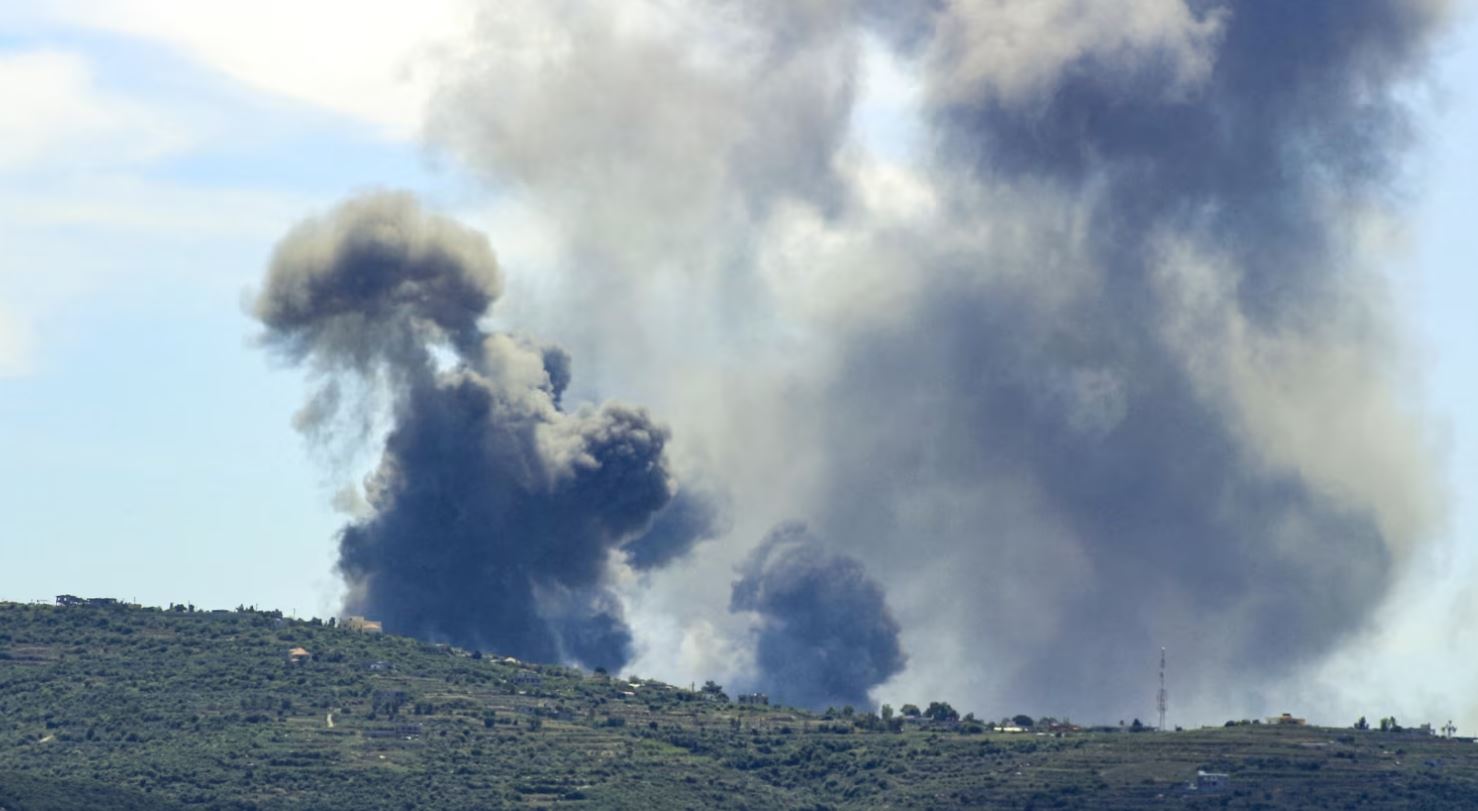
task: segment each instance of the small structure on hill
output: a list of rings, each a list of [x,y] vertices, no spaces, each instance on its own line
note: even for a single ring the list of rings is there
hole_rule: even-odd
[[[55,605],[60,606],[112,607],[121,604],[117,598],[83,598],[72,595],[58,595],[55,599]]]
[[[1198,770],[1195,780],[1190,786],[1192,790],[1204,792],[1217,792],[1226,789],[1230,783],[1230,776],[1226,773],[1209,772],[1202,770]]]
[[[312,659],[310,652],[304,648],[299,646],[289,650],[287,657],[289,664],[296,665],[303,665]]]
[[[1308,721],[1304,718],[1294,717],[1289,713],[1285,712],[1278,716],[1270,717],[1266,720],[1269,725],[1296,726],[1306,726]]]
[[[756,692],[742,694],[737,697],[737,703],[741,705],[762,706],[769,706],[769,700],[767,694]]]
[[[343,618],[340,626],[353,630],[365,633],[379,634],[383,632],[382,622],[368,619],[362,616],[351,615]]]
[[[361,734],[367,738],[404,738],[408,739],[420,736],[423,730],[422,724],[416,723],[404,723],[400,724],[372,727],[361,730]]]

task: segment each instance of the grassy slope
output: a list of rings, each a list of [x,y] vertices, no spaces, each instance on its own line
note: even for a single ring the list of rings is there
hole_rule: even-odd
[[[870,732],[786,708],[738,708],[652,682],[636,687],[563,668],[479,660],[404,638],[372,636],[252,613],[168,613],[153,609],[58,608],[0,603],[0,809],[191,807],[234,808],[488,808],[554,804],[609,808],[1023,807],[1137,808],[1152,804],[1198,807],[1473,807],[1478,804],[1478,745],[1327,729],[1232,728],[1170,734],[1082,734],[1059,738],[922,731]],[[1194,796],[1183,789],[1198,767],[1232,772],[1233,788],[1216,796]],[[316,657],[307,667],[288,666],[285,652],[299,644]],[[396,690],[405,702],[391,717]]]

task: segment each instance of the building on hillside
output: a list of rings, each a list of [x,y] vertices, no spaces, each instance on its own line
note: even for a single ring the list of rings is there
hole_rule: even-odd
[[[1196,777],[1190,788],[1197,791],[1210,792],[1220,791],[1226,788],[1230,782],[1230,776],[1226,773],[1209,772],[1198,769]]]
[[[378,634],[383,632],[382,622],[368,619],[362,616],[355,616],[351,615],[343,618],[341,625],[349,629],[366,633]]]
[[[1266,722],[1270,725],[1299,726],[1306,726],[1308,721],[1304,718],[1295,717],[1286,712],[1278,716],[1268,718]]]
[[[764,706],[769,706],[769,700],[767,694],[756,692],[751,693],[742,694],[737,697],[737,703],[741,705]]]
[[[112,607],[122,604],[117,598],[83,598],[72,595],[58,595],[54,603],[58,606]]]
[[[295,665],[303,665],[312,659],[310,652],[302,647],[294,647],[288,651],[287,658],[289,663]]]

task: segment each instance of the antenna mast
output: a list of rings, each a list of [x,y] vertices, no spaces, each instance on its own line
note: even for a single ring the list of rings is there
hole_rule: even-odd
[[[1167,706],[1167,693],[1165,685],[1166,650],[1163,646],[1161,649],[1159,679],[1159,688],[1157,696],[1157,705],[1159,717],[1159,724],[1158,728],[1162,731],[1165,730]]]

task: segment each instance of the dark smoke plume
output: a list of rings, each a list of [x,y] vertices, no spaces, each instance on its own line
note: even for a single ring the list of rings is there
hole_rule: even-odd
[[[1442,0],[998,0],[616,3],[506,3],[478,26],[486,45],[449,73],[431,128],[456,157],[559,223],[559,268],[576,300],[627,305],[582,307],[568,339],[601,354],[601,368],[651,397],[702,405],[673,414],[734,495],[736,521],[748,536],[796,514],[872,571],[884,571],[911,663],[888,687],[994,708],[1114,720],[1148,712],[1159,646],[1171,648],[1177,704],[1186,712],[1256,711],[1257,691],[1335,649],[1368,622],[1413,550],[1430,537],[1443,509],[1420,412],[1411,399],[1380,246],[1401,201],[1403,156],[1412,136],[1405,103],[1445,18]],[[921,113],[908,146],[871,151],[857,102],[879,85],[873,55],[889,48],[905,78],[897,109]],[[701,648],[730,570],[694,565],[707,582],[668,583],[695,611],[688,640]],[[650,314],[641,342],[609,342],[610,318]],[[668,547],[657,527],[632,563]]]
[[[388,392],[391,424],[378,467],[365,485],[370,512],[342,529],[338,567],[351,589],[344,609],[381,619],[389,631],[544,661],[574,661],[591,666],[620,667],[630,658],[631,637],[620,604],[608,586],[608,558],[641,532],[674,495],[664,450],[669,434],[643,411],[615,404],[564,411],[559,402],[571,375],[566,353],[479,327],[502,287],[499,269],[484,237],[449,220],[422,212],[410,195],[386,193],[352,199],[326,216],[300,224],[279,244],[255,308],[270,343],[322,377],[325,386],[298,418],[305,431],[322,432],[339,416],[342,383]],[[670,557],[691,539],[676,531],[664,543]]]
[[[782,702],[803,707],[843,706],[870,707],[869,690],[901,671],[906,661],[899,642],[899,627],[888,609],[883,590],[855,559],[826,551],[803,525],[791,523],[776,528],[740,568],[740,578],[732,586],[730,609],[759,614],[756,662],[759,670],[757,687]]]
[[[1019,72],[981,73],[1002,41],[978,33],[1012,25],[1008,5],[952,6],[939,19],[927,88],[941,171],[958,174],[959,228],[1009,222],[1019,230],[995,249],[946,253],[920,243],[916,260],[932,273],[911,301],[912,315],[857,332],[828,401],[837,404],[828,533],[863,539],[892,570],[910,565],[899,537],[939,537],[959,576],[949,594],[990,628],[1001,694],[1014,704],[1088,715],[1143,713],[1158,645],[1177,649],[1183,695],[1207,696],[1223,685],[1256,686],[1328,651],[1364,623],[1389,587],[1406,551],[1430,529],[1425,461],[1388,369],[1391,335],[1379,290],[1354,249],[1371,214],[1385,206],[1409,132],[1399,86],[1421,70],[1438,17],[1435,4],[1392,0],[1305,0],[1298,2],[1191,3],[1162,33],[1132,48],[1115,29],[1097,33],[1047,74],[1023,85]],[[978,589],[969,580],[982,569],[1002,577],[1003,588]],[[1052,30],[1026,58],[1050,61]]]
[[[728,531],[729,526],[719,501],[712,495],[684,490],[677,493],[668,505],[658,513],[646,531],[626,544],[624,548],[628,563],[636,570],[648,570],[662,567],[688,553],[696,542],[715,539]]]

